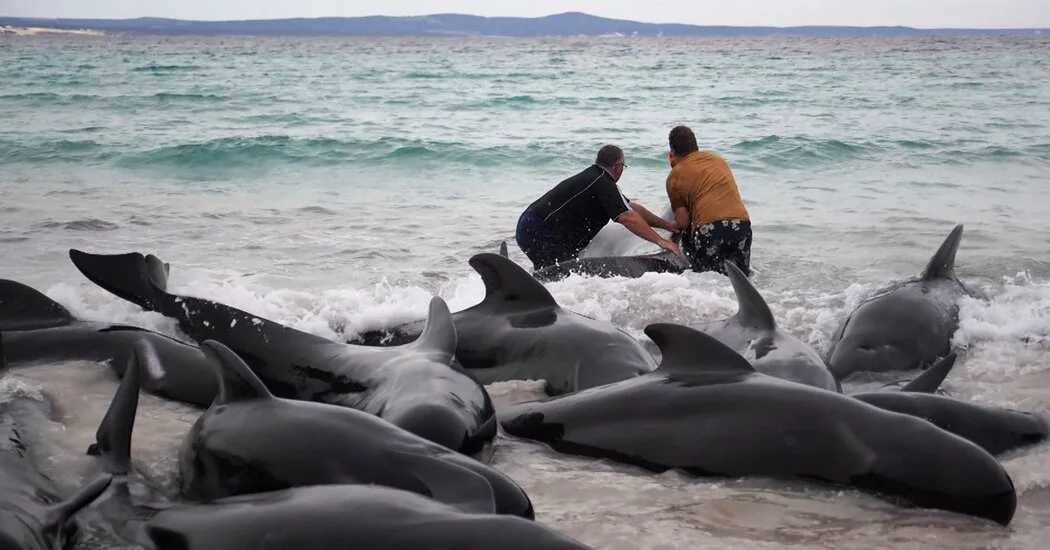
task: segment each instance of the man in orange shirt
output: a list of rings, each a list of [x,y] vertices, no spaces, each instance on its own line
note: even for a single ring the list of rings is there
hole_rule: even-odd
[[[752,242],[752,231],[748,212],[742,200],[732,171],[724,159],[713,152],[699,151],[694,133],[688,126],[673,127],[669,134],[669,161],[672,168],[666,180],[666,189],[676,225],[683,233],[682,252],[689,259],[694,271],[714,271],[725,274],[723,263],[726,259],[732,261],[750,277],[750,250]]]

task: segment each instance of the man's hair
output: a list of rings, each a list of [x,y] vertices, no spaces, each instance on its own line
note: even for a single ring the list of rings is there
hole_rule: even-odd
[[[602,147],[597,153],[595,163],[606,168],[612,168],[614,164],[621,160],[624,156],[621,148],[610,144]]]
[[[670,149],[678,156],[683,156],[698,150],[698,147],[694,133],[688,126],[678,125],[671,129],[668,136]]]

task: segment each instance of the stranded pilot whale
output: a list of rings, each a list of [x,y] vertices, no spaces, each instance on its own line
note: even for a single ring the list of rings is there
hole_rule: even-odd
[[[243,548],[265,548],[271,550],[389,550],[412,549],[443,550],[588,550],[587,546],[537,522],[513,516],[464,511],[415,493],[381,486],[323,485],[223,498],[209,503],[171,508],[153,517],[145,527],[153,550],[219,550]]]
[[[11,368],[35,363],[74,360],[107,362],[119,377],[125,375],[124,369],[136,345],[143,350],[141,361],[136,363],[144,370],[143,388],[154,395],[206,408],[217,394],[218,386],[199,348],[159,333],[135,326],[84,321],[75,317],[64,307],[33,288],[12,280],[0,279],[0,334],[4,334],[6,364]],[[152,269],[159,269],[159,260],[149,261]]]
[[[854,398],[882,409],[910,415],[927,420],[945,430],[971,441],[996,456],[1008,451],[1038,443],[1048,437],[1047,419],[1040,415],[968,403],[948,396],[927,395],[935,392],[954,366],[957,358],[955,352],[950,352],[897,391],[880,391],[849,394]],[[739,303],[738,313],[728,319],[710,324],[700,329],[743,356],[758,372],[786,380],[841,393],[841,384],[834,379],[822,358],[808,345],[778,328],[767,303],[743,272],[731,262],[724,263]]]
[[[857,371],[879,372],[921,369],[950,351],[952,337],[958,326],[958,300],[969,293],[957,278],[954,269],[956,255],[963,233],[963,224],[955,227],[932,257],[919,277],[896,283],[880,290],[857,307],[845,320],[833,336],[828,359],[831,372],[840,381]]]
[[[835,380],[822,357],[810,346],[789,333],[779,328],[768,304],[746,275],[733,262],[725,261],[724,265],[738,302],[738,312],[731,317],[695,328],[719,341],[745,358],[756,371],[779,378],[832,391],[841,392],[841,385]]]
[[[922,418],[944,429],[976,444],[995,456],[1045,442],[1050,431],[1046,415],[1000,408],[963,401],[947,396],[905,392],[865,392],[850,396],[883,409]]]
[[[682,325],[652,324],[644,329],[663,354],[660,366],[652,373],[573,394],[509,406],[499,411],[501,425],[508,434],[545,443],[559,452],[616,460],[658,472],[676,468],[700,476],[754,476],[805,479],[851,486],[920,507],[940,509],[986,518],[1007,526],[1015,513],[1017,498],[1011,479],[1000,463],[982,448],[921,419],[876,408],[851,397],[758,373],[744,358],[710,336]]]
[[[832,391],[843,393],[842,385],[832,375],[825,360],[815,349],[788,332],[780,329],[766,301],[747,276],[733,262],[725,261],[724,265],[738,302],[738,312],[731,317],[695,328],[716,339],[747,359],[756,371],[782,379]],[[954,365],[956,355],[950,354],[905,384],[898,391],[931,393],[937,390]]]
[[[485,297],[480,303],[452,315],[459,338],[456,353],[459,360],[474,378],[485,384],[511,380],[546,380],[547,395],[559,395],[632,377],[651,371],[656,365],[654,359],[637,340],[609,323],[589,318],[560,307],[548,290],[525,270],[510,259],[495,253],[480,253],[470,258],[469,264],[480,275],[485,287]],[[414,341],[420,332],[421,322],[414,322],[383,330],[370,331],[352,341],[369,345],[394,345]]]
[[[348,406],[373,414],[432,441],[485,461],[490,458],[497,427],[493,406],[486,390],[460,367],[456,359],[457,333],[446,304],[439,298],[433,298],[421,337],[412,343],[389,348],[349,345],[297,330],[214,301],[167,293],[165,281],[158,280],[160,272],[140,253],[105,255],[69,250],[71,261],[86,277],[104,289],[139,306],[177,319],[180,328],[198,343],[210,339],[221,342],[243,358],[276,396]]]
[[[311,485],[225,497],[205,502],[172,503],[133,470],[130,464],[130,444],[138,401],[137,370],[130,365],[87,453],[98,457],[103,470],[115,476],[112,489],[90,507],[100,517],[91,525],[93,541],[106,541],[113,547],[133,545],[154,550],[182,549],[192,550],[258,547],[265,539],[267,548],[397,548],[401,545],[431,548],[504,548],[587,548],[541,525],[523,517],[496,513],[495,494],[485,479],[469,471],[447,465],[447,473],[432,465],[413,464],[407,471],[425,485],[428,495],[377,485]],[[238,394],[235,386],[244,380],[228,380],[222,400]],[[451,501],[454,505],[433,499],[430,494]],[[280,427],[275,427],[274,436],[283,437]],[[242,362],[233,369],[247,370]],[[216,370],[225,369],[224,365],[214,364]],[[238,406],[228,401],[226,407]]]
[[[419,493],[466,510],[490,509],[494,498],[496,513],[521,516],[533,520],[532,503],[523,489],[502,472],[360,410],[323,403],[274,397],[242,359],[221,343],[209,339],[201,344],[220,381],[220,395],[192,426],[179,449],[181,496],[194,501],[209,501],[225,497],[315,485],[344,484],[375,484]]]
[[[49,477],[41,471],[22,433],[25,429],[24,420],[36,416],[47,416],[40,410],[43,403],[30,397],[7,394],[1,397],[0,406],[0,548],[16,550],[48,550],[71,547],[79,537],[79,525],[73,516],[104,492],[112,480],[110,475],[99,475],[66,501],[61,499],[57,488]],[[0,336],[0,372],[4,367],[2,359],[3,344]]]
[[[538,281],[549,282],[560,280],[574,274],[607,278],[614,277],[640,278],[647,273],[671,273],[680,274],[690,269],[688,261],[670,251],[664,251],[649,254],[625,256],[578,257],[535,270],[533,275]]]

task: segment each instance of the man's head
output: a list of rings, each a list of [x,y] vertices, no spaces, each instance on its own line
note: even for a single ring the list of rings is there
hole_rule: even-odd
[[[679,161],[687,155],[698,150],[698,147],[694,133],[688,126],[678,125],[671,129],[668,137],[670,150],[669,159],[672,167]]]
[[[604,145],[598,152],[596,158],[595,163],[609,171],[615,181],[619,180],[626,166],[623,150],[615,145]]]

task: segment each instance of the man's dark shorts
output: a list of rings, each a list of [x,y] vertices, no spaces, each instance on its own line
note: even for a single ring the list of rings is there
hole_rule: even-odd
[[[557,235],[545,230],[542,226],[542,220],[536,215],[526,211],[521,214],[518,221],[516,231],[516,242],[521,249],[533,263],[535,270],[561,262],[575,258],[578,252],[570,246],[561,243]]]
[[[750,221],[744,220],[721,220],[696,228],[691,235],[686,235],[682,243],[682,252],[689,260],[695,272],[710,271],[726,274],[723,262],[729,260],[736,264],[746,275],[750,276],[750,253],[752,242],[752,233]]]

